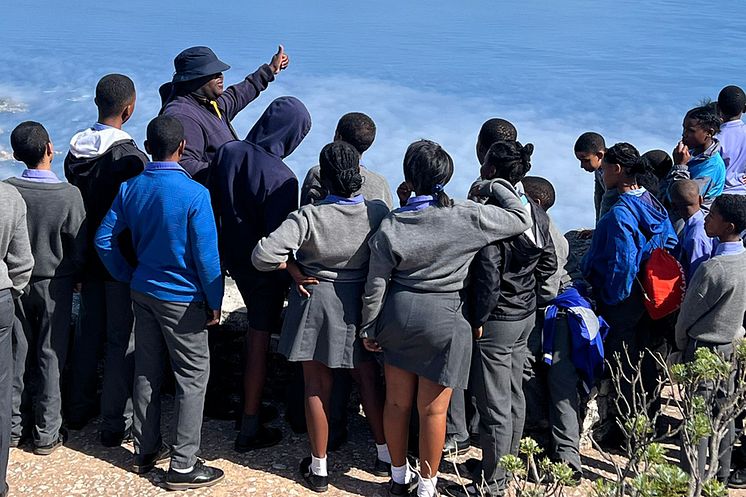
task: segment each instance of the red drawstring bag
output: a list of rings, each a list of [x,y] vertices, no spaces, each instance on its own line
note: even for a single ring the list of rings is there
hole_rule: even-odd
[[[656,248],[652,252],[639,275],[638,280],[642,288],[645,308],[653,320],[660,319],[678,310],[683,302],[686,286],[685,278],[682,266],[668,251],[662,248]]]

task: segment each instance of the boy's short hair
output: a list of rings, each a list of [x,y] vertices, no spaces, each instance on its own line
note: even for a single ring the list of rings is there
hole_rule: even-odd
[[[543,177],[533,176],[527,176],[523,178],[522,182],[526,195],[541,205],[541,206],[546,212],[555,204],[556,196],[555,190],[551,182]]]
[[[159,160],[171,156],[178,148],[181,143],[184,139],[184,128],[180,121],[174,117],[165,115],[161,115],[151,120],[147,127],[146,135],[148,148],[154,160]]]
[[[686,113],[685,118],[695,120],[698,122],[698,126],[708,128],[714,130],[713,135],[719,132],[722,121],[714,106],[710,105],[704,105],[702,106],[693,108]]]
[[[693,180],[676,180],[671,185],[668,190],[671,200],[675,202],[679,200],[687,202],[696,202],[701,194],[699,186],[697,182]]]
[[[732,118],[738,116],[743,113],[746,106],[746,93],[739,87],[734,85],[730,85],[723,88],[718,95],[717,104],[719,110],[725,118]]]
[[[368,115],[357,112],[352,112],[342,116],[337,124],[336,133],[341,140],[353,146],[357,151],[361,155],[370,148],[375,139],[376,133],[376,127],[374,121]]]
[[[507,120],[500,118],[491,118],[484,123],[480,129],[478,139],[487,150],[493,144],[499,141],[517,141],[517,131],[514,125]]]
[[[669,173],[673,165],[673,161],[670,155],[665,150],[655,149],[644,153],[642,156],[648,160],[653,169],[654,174],[660,179],[664,179]]]
[[[605,140],[604,140],[603,136],[596,132],[585,132],[575,141],[574,150],[577,153],[585,153],[594,154],[606,150]]]
[[[134,99],[136,94],[134,83],[129,77],[119,74],[110,74],[103,77],[98,83],[95,90],[95,102],[101,117],[113,117],[119,115],[130,102]]]
[[[40,123],[32,121],[25,121],[16,126],[12,132],[10,138],[11,145],[15,158],[23,163],[30,168],[35,168],[42,160],[46,152],[47,145],[51,142],[47,130]]]
[[[746,196],[730,194],[723,194],[715,198],[712,208],[717,210],[721,217],[727,222],[734,224],[736,233],[742,233],[746,228]]]

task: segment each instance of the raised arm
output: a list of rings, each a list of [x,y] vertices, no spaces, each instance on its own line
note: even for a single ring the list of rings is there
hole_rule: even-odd
[[[268,64],[263,64],[254,72],[250,74],[241,82],[227,88],[217,101],[219,107],[229,121],[233,120],[238,113],[259,96],[260,93],[267,88],[270,82],[274,81],[275,76],[272,70]]]
[[[122,204],[122,193],[126,187],[123,183],[110,209],[107,213],[97,231],[94,239],[94,243],[99,256],[104,265],[112,276],[119,281],[128,282],[131,280],[134,269],[127,261],[123,255],[118,241],[118,237],[128,226],[124,216]]]

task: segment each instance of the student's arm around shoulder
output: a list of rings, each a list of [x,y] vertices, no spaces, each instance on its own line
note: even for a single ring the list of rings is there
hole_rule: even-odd
[[[479,190],[480,196],[489,196],[497,202],[498,206],[475,203],[478,215],[479,227],[484,239],[485,245],[489,243],[514,236],[523,232],[532,225],[531,215],[524,207],[513,186],[501,179],[488,181],[483,181],[474,186]]]
[[[306,206],[290,214],[274,232],[259,241],[253,251],[251,257],[254,267],[261,271],[270,271],[277,270],[281,264],[287,262],[290,256],[301,247],[308,238],[309,226],[308,210],[315,206]]]

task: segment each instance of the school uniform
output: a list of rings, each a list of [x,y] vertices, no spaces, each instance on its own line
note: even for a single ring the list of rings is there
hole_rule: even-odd
[[[361,336],[374,336],[382,348],[385,363],[405,370],[447,387],[465,389],[468,379],[472,337],[463,300],[464,285],[471,261],[478,250],[490,243],[521,233],[530,226],[530,215],[525,211],[512,186],[501,180],[489,182],[491,194],[503,208],[469,201],[455,201],[452,207],[437,207],[433,196],[412,197],[406,206],[390,213],[370,241],[371,256],[363,303]]]
[[[557,260],[546,213],[533,201],[520,196],[534,224],[529,230],[510,240],[493,243],[481,249],[477,254],[471,267],[471,280],[469,284],[469,318],[472,328],[483,328],[483,336],[475,341],[472,359],[472,390],[476,396],[479,415],[480,446],[483,452],[482,467],[484,479],[494,492],[499,492],[505,485],[505,471],[498,467],[499,458],[508,454],[517,455],[524,424],[526,406],[523,388],[524,367],[529,354],[527,342],[535,323],[537,303],[536,289],[538,281],[544,281],[557,271]]]
[[[746,310],[746,251],[741,241],[719,243],[712,258],[702,263],[693,278],[684,299],[676,325],[676,342],[678,347],[685,352],[685,362],[693,361],[697,348],[706,348],[723,355],[729,361],[735,351],[734,342],[742,331],[743,318]],[[735,437],[735,422],[731,419],[726,436],[722,441],[720,447],[718,479],[725,480],[729,476],[732,447]],[[704,438],[699,444],[699,473],[704,474],[710,438]],[[722,399],[733,393],[735,386],[735,370],[729,378],[725,386],[718,389],[716,396]],[[703,393],[711,391],[715,386],[706,382],[698,387]],[[717,417],[717,409],[711,415]]]
[[[393,201],[391,189],[385,177],[365,167],[361,163],[359,172],[364,180],[358,193],[368,200],[380,200],[385,203],[389,209],[393,209]],[[300,198],[301,205],[305,205],[323,200],[328,194],[321,185],[320,176],[320,166],[317,165],[309,169],[301,187]]]
[[[296,260],[304,274],[317,278],[320,283],[307,287],[312,296],[305,298],[295,291],[291,292],[280,338],[279,352],[293,362],[316,360],[331,368],[353,368],[363,357],[364,351],[356,340],[356,330],[359,325],[363,290],[369,258],[368,240],[388,212],[388,208],[380,201],[369,202],[360,195],[348,199],[329,195],[319,203],[305,206],[293,213],[273,233],[259,241],[252,254],[252,263],[261,271],[274,271],[279,264],[287,261],[289,254],[295,253]]]
[[[0,211],[0,494],[5,495],[8,491],[6,479],[11,433],[13,368],[12,345],[12,329],[15,321],[13,300],[20,296],[30,280],[34,262],[29,241],[26,214],[27,209],[24,200],[15,188],[4,183],[0,183],[0,203],[3,207]]]
[[[740,119],[726,122],[721,125],[720,131],[716,137],[722,146],[720,151],[726,170],[725,185],[722,193],[746,195],[746,124]]]
[[[311,123],[310,115],[301,102],[293,97],[281,97],[272,102],[243,141],[233,141],[220,148],[213,164],[209,185],[220,235],[220,252],[224,266],[235,281],[246,305],[249,325],[253,329],[270,332],[279,330],[281,322],[280,317],[290,278],[285,273],[269,274],[258,271],[251,263],[249,255],[259,240],[276,230],[291,212],[298,209],[298,182],[296,176],[283,161],[301,142],[310,129]]]
[[[62,415],[60,375],[65,365],[71,333],[72,297],[74,284],[80,280],[80,271],[83,266],[86,238],[84,204],[79,190],[70,184],[61,182],[52,171],[26,170],[21,177],[5,180],[19,191],[27,206],[28,231],[35,262],[31,280],[18,302],[17,316],[22,327],[28,347],[27,353],[34,354],[38,368],[38,398],[35,404],[33,437],[36,447],[52,445],[60,436]],[[14,415],[13,435],[20,439],[22,432],[21,418]],[[15,386],[23,388],[23,371],[19,371]],[[15,396],[17,400],[22,396],[18,391]],[[20,413],[19,405],[13,410]]]
[[[687,281],[690,281],[701,263],[711,258],[717,242],[706,234],[704,226],[705,212],[699,209],[695,214],[685,221],[683,229],[679,238],[680,239],[678,259],[682,266]]]
[[[209,375],[209,355],[206,326],[209,310],[221,309],[223,289],[217,245],[217,236],[208,191],[190,178],[186,171],[174,162],[150,162],[141,175],[122,184],[119,193],[97,232],[95,243],[100,257],[112,275],[120,281],[130,282],[135,316],[135,380],[133,393],[135,454],[143,456],[157,453],[161,445],[160,418],[160,390],[164,374],[165,361],[169,361],[176,380],[176,412],[171,460],[171,468],[186,469],[194,466],[200,443],[204,398]],[[130,265],[120,250],[117,237],[125,228],[130,230],[138,261],[136,268]]]
[[[87,256],[82,274],[82,286],[80,294],[80,305],[70,357],[69,383],[66,404],[68,424],[80,426],[96,413],[100,405],[103,432],[123,435],[132,428],[132,387],[134,364],[134,349],[133,316],[129,285],[115,280],[107,270],[96,253],[94,242],[95,232],[112,204],[122,182],[140,174],[148,160],[129,134],[123,130],[99,123],[75,134],[70,141],[70,149],[64,161],[65,177],[80,190],[86,210],[87,224]],[[120,246],[130,261],[135,263],[129,232],[120,235]],[[100,402],[97,394],[99,357],[102,347],[104,351],[103,381]]]
[[[721,144],[717,138],[713,138],[713,143],[699,154],[693,155],[685,165],[674,165],[670,171],[666,179],[669,184],[674,181],[684,179],[690,179],[696,182],[700,189],[700,194],[703,198],[703,208],[707,211],[716,197],[723,193],[726,181],[726,167],[720,152]]]

